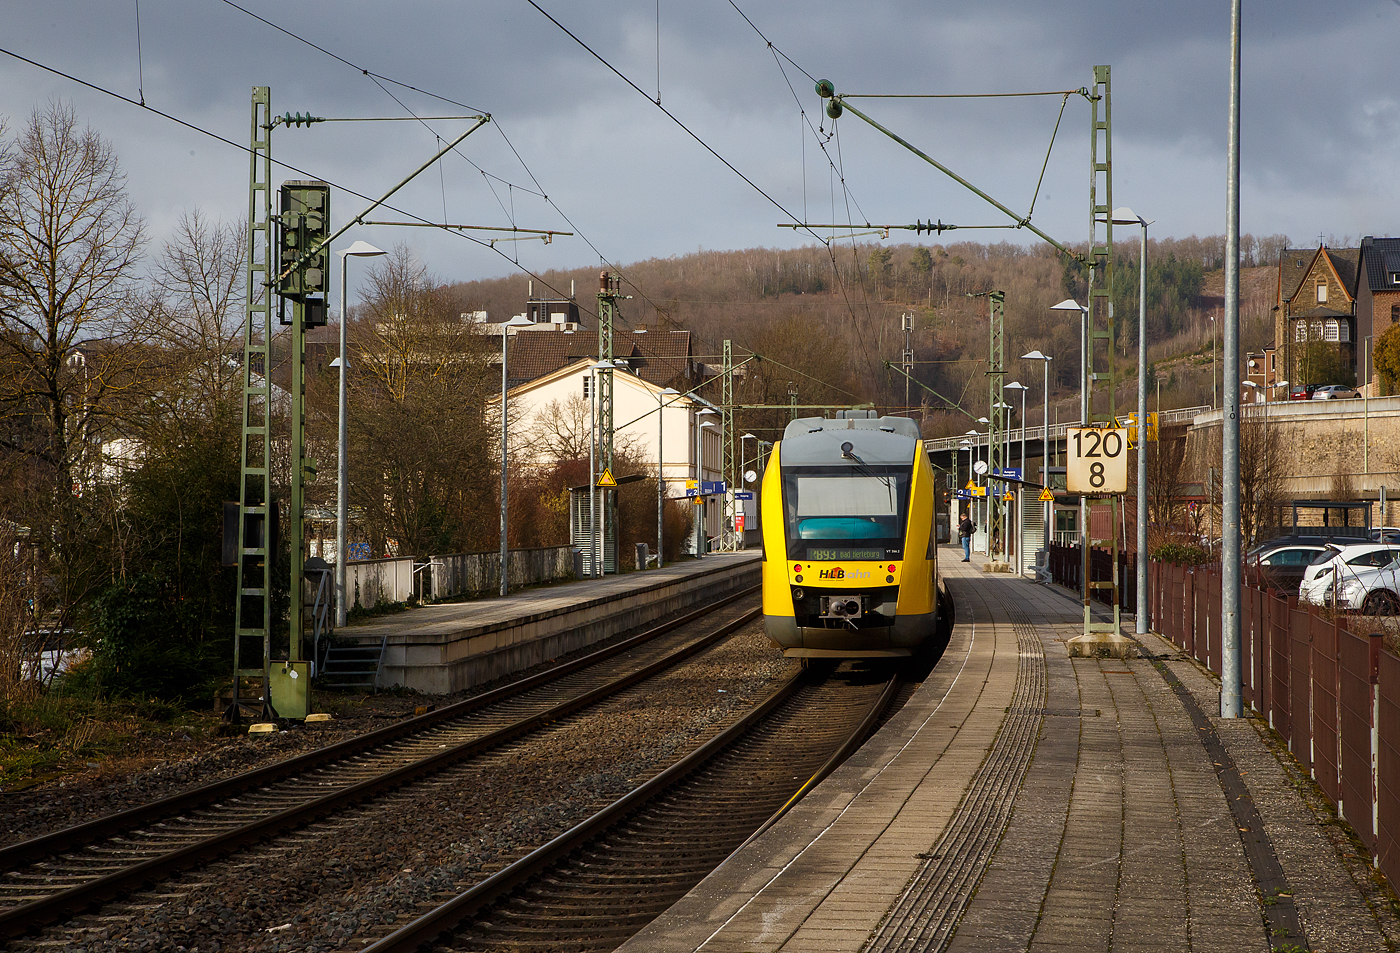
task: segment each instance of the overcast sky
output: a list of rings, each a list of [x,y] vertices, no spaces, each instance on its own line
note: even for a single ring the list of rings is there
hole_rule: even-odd
[[[270,86],[273,110],[339,118],[456,116],[488,111],[494,120],[394,197],[398,207],[435,222],[577,231],[577,237],[486,247],[436,231],[360,227],[344,239],[409,244],[438,278],[457,280],[531,271],[680,255],[697,250],[808,244],[812,236],[775,227],[780,221],[905,223],[931,218],[964,225],[1005,224],[1004,216],[849,113],[833,126],[804,71],[848,93],[998,93],[1069,90],[1092,84],[1095,63],[1112,66],[1114,200],[1155,221],[1154,236],[1224,233],[1230,6],[1227,0],[988,0],[976,4],[946,0],[735,0],[537,0],[538,4],[644,92],[640,94],[525,0],[297,0],[140,0],[125,0],[6,0],[1,48],[246,144],[251,86]],[[1400,112],[1394,52],[1400,45],[1400,0],[1244,0],[1242,231],[1287,234],[1295,244],[1400,233]],[[240,150],[10,56],[0,56],[0,113],[13,129],[53,97],[67,101],[116,147],[156,251],[183,212],[233,220],[246,210],[248,159]],[[1030,202],[1061,106],[1059,96],[1029,99],[857,100],[857,107],[1021,214]],[[467,127],[461,119],[349,124],[275,130],[273,158],[303,171],[275,170],[274,181],[314,176],[365,194],[379,196]],[[1070,96],[1035,209],[1034,224],[1065,243],[1088,238],[1089,103]],[[940,240],[1035,241],[1025,232],[967,231]],[[367,203],[339,190],[332,199],[337,223],[354,216]],[[658,73],[662,106],[755,185],[746,183],[656,106]],[[893,232],[890,243],[916,240],[909,232]]]

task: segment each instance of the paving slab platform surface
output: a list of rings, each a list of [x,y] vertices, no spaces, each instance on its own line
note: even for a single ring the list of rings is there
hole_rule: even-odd
[[[387,640],[381,686],[398,685],[432,693],[451,693],[590,645],[627,630],[648,624],[666,615],[759,583],[761,552],[741,551],[679,561],[660,568],[516,591],[507,596],[425,606],[342,629],[338,635],[374,643]]]
[[[773,828],[735,855],[622,949],[628,953],[803,951],[1180,951],[1379,951],[1400,949],[1400,924],[1392,893],[1320,802],[1304,774],[1257,719],[1220,720],[1217,682],[1168,642],[1143,636],[1141,659],[1069,658],[1065,642],[1079,633],[1083,608],[1070,593],[1003,574],[986,574],[947,551],[941,561],[958,615],[949,647],[930,679],[877,735]]]

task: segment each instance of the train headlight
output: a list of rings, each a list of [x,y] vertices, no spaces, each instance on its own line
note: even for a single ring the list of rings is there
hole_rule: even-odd
[[[794,601],[800,601],[804,598],[805,594],[804,590],[800,588],[795,588],[792,593]]]

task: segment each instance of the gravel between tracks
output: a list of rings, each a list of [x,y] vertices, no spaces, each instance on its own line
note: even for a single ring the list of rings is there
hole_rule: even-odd
[[[141,911],[134,920],[118,924],[95,917],[77,919],[64,931],[67,949],[81,951],[327,951],[358,949],[564,831],[669,764],[762,697],[790,666],[768,643],[758,623],[671,673],[561,724],[562,730],[500,751],[479,765],[448,770],[429,783],[383,798],[339,818],[130,898]],[[289,747],[281,756],[301,750],[291,732],[273,741]]]
[[[333,712],[334,720],[251,739],[245,735],[221,737],[211,727],[206,731],[177,729],[133,735],[121,752],[80,772],[68,774],[20,791],[0,792],[0,847],[171,796],[383,728],[413,715],[419,706],[452,704],[604,648],[633,634],[621,633],[612,638],[504,678],[449,695],[431,695],[414,692],[388,692],[369,695],[315,692],[312,710]],[[656,621],[660,624],[684,613],[678,612]]]

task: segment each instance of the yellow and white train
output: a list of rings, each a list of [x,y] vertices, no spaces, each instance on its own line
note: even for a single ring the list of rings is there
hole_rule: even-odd
[[[760,513],[763,542],[763,600],[766,634],[790,658],[909,657],[940,633],[941,610],[936,558],[939,496],[916,422],[902,417],[861,417],[858,410],[833,418],[802,418],[790,423],[773,449],[762,482]]]

